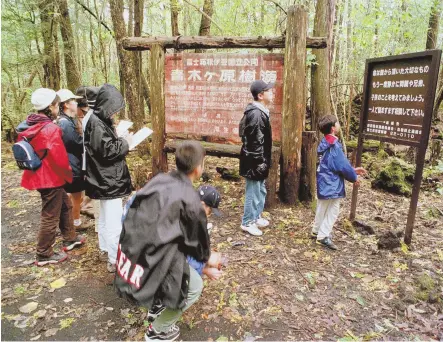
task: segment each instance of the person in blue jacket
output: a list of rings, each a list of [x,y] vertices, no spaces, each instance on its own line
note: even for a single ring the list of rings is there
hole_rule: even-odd
[[[319,129],[325,135],[318,147],[319,164],[317,170],[317,206],[315,220],[312,230],[311,237],[316,239],[317,243],[333,250],[337,249],[331,238],[332,228],[338,217],[341,199],[345,197],[345,188],[344,179],[359,185],[359,175],[365,174],[366,170],[361,167],[354,168],[344,154],[342,146],[337,137],[340,131],[340,125],[337,119],[334,115],[326,115],[319,120]]]

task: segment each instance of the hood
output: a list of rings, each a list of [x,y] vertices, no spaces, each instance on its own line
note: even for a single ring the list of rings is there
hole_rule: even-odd
[[[121,93],[117,89],[117,88],[110,84],[104,84],[100,89],[97,95],[94,111],[94,114],[98,116],[102,121],[111,122],[111,116],[116,113],[122,110],[125,106],[125,102],[123,97]]]
[[[332,135],[328,134],[322,139],[318,147],[317,153],[321,154],[323,153],[333,145],[334,145],[338,142],[338,138]]]
[[[245,115],[248,111],[249,112],[253,110],[259,109],[261,111],[266,114],[267,113],[263,112],[263,109],[258,106],[253,102],[248,104],[245,110]]]
[[[20,137],[26,137],[27,139],[31,139],[47,124],[52,122],[50,118],[43,114],[30,114],[25,121],[19,124],[16,129],[18,133],[20,133]]]

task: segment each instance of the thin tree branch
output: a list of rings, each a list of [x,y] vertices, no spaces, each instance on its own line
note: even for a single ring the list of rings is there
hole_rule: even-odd
[[[282,11],[287,15],[287,11],[283,9],[283,8],[280,4],[273,0],[263,0],[266,1],[270,2],[274,4]]]
[[[211,21],[221,32],[222,34],[223,32],[223,31],[221,27],[209,16],[203,11],[199,8],[193,4],[186,0],[183,1],[194,8]]]
[[[94,13],[85,5],[79,0],[75,0],[76,4],[77,3],[86,11],[91,15],[103,26],[104,26],[114,39],[114,34],[112,30],[101,20],[99,19],[95,13]]]

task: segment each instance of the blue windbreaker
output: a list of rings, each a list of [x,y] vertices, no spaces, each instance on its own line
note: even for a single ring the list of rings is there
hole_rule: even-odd
[[[317,195],[318,199],[328,199],[345,198],[345,188],[344,181],[345,179],[351,182],[355,182],[357,179],[357,175],[354,169],[344,154],[342,146],[336,137],[327,134],[320,143],[317,150],[320,161],[317,170]]]

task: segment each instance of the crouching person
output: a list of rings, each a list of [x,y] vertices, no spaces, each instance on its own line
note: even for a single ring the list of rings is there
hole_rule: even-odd
[[[202,174],[205,151],[199,142],[184,142],[177,148],[176,155],[177,171],[155,176],[147,185],[137,192],[124,220],[122,233],[120,238],[115,281],[116,290],[119,295],[140,306],[152,309],[159,307],[158,317],[149,327],[145,336],[145,340],[175,340],[179,335],[179,329],[175,324],[186,310],[198,300],[203,288],[203,282],[200,275],[188,262],[188,256],[199,262],[206,263],[210,256],[210,243],[207,228],[207,218],[199,196],[192,185],[193,181],[198,180]]]

